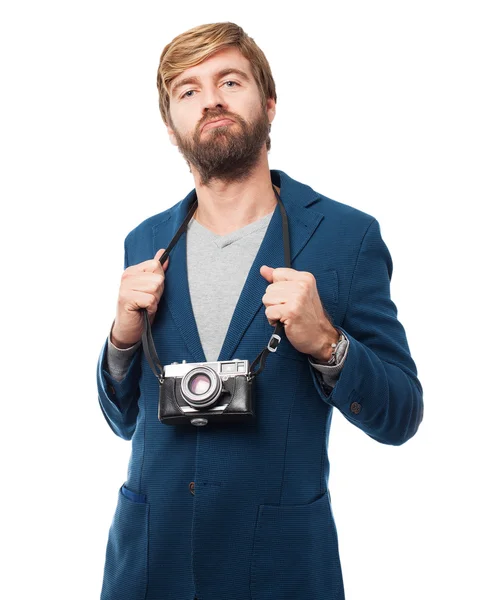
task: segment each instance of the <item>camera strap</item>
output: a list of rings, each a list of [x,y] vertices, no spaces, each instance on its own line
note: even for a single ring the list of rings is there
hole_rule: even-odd
[[[142,346],[147,360],[154,374],[159,380],[161,385],[164,380],[164,370],[158,358],[153,339],[147,309],[143,308],[144,326],[142,336]],[[266,347],[262,350],[251,364],[249,373],[246,375],[249,381],[261,373],[265,366],[267,356],[271,353],[275,352],[281,340],[281,335],[285,326],[281,321],[277,321],[274,331]],[[282,228],[284,251],[284,258],[285,266],[291,268],[290,248],[289,233],[287,215],[279,195],[273,185],[273,190],[277,199],[280,208],[282,219]],[[186,231],[188,225],[197,207],[198,203],[196,198],[190,208],[184,220],[160,258],[160,265],[164,264],[173,248],[182,234]],[[256,371],[253,369],[259,365]]]

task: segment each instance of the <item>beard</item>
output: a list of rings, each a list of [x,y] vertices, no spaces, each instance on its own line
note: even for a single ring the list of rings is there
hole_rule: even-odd
[[[212,180],[218,180],[229,183],[246,179],[258,162],[262,148],[268,138],[270,127],[266,109],[262,108],[257,118],[250,123],[236,114],[225,111],[210,110],[198,124],[192,137],[182,136],[172,124],[172,128],[175,134],[179,150],[182,154],[191,170],[192,165],[199,173],[201,185],[206,185]],[[234,122],[227,125],[212,127],[204,132],[200,131],[206,122],[226,117]]]

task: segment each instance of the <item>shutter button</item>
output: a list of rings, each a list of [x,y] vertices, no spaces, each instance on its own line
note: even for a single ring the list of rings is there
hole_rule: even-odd
[[[194,482],[190,482],[189,487],[189,489],[192,495],[195,495],[195,482],[193,481]]]

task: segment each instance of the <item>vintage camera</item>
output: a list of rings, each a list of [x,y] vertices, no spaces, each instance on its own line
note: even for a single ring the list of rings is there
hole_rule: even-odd
[[[162,423],[175,425],[188,424],[203,426],[214,422],[227,423],[249,423],[254,421],[253,390],[252,379],[249,375],[249,360],[234,359],[230,361],[196,363],[174,362],[164,367],[164,375],[160,390],[158,417]]]

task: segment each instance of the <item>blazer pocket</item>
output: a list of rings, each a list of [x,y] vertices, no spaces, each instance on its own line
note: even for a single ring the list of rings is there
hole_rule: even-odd
[[[260,505],[255,533],[250,577],[252,600],[263,600],[267,598],[278,600],[290,600],[294,598],[322,598],[336,600],[343,598],[343,586],[336,531],[331,511],[328,491],[310,504],[289,506],[281,505]]]
[[[316,277],[316,281],[319,295],[324,309],[327,313],[333,322],[336,315],[339,299],[339,287],[338,274],[335,269],[327,269],[329,270],[321,271]]]
[[[123,485],[119,490],[117,505],[109,533],[106,554],[101,600],[144,600],[147,588],[148,545],[149,505],[146,501],[146,497],[130,490]]]
[[[138,494],[132,491],[124,485],[120,488],[121,493],[133,502],[140,503],[146,503],[146,495],[140,494]]]

